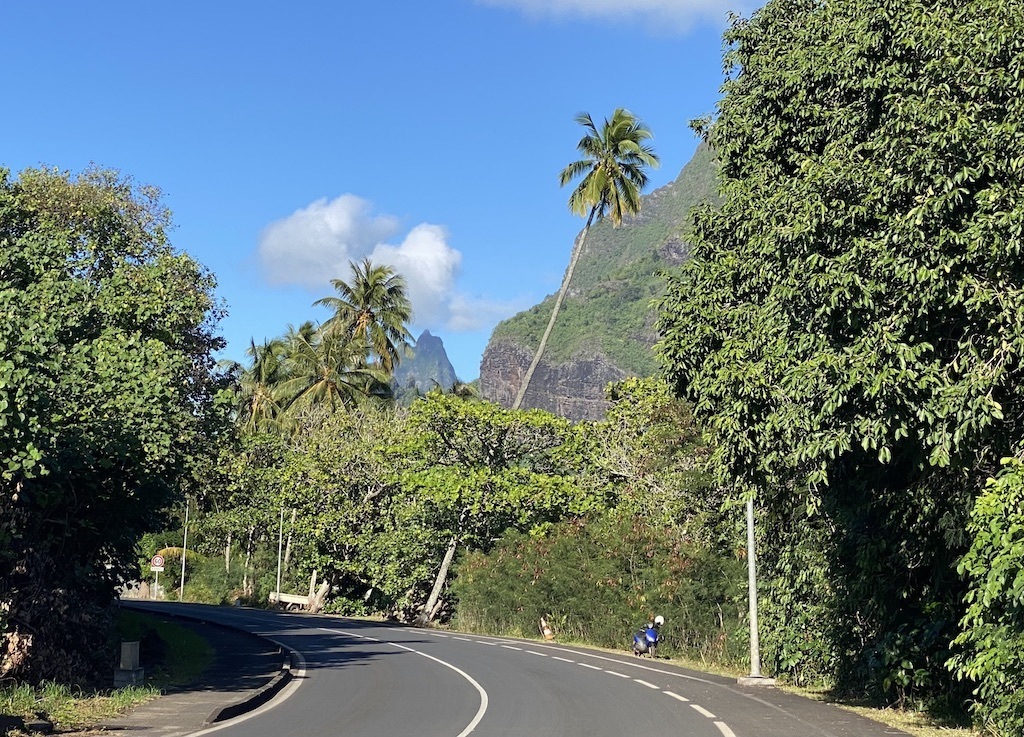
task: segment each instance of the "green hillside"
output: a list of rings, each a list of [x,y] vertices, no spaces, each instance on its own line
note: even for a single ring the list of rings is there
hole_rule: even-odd
[[[677,262],[688,253],[686,238],[689,227],[689,213],[696,204],[716,198],[716,165],[709,148],[702,144],[674,182],[644,196],[641,213],[616,229],[608,222],[601,222],[592,228],[546,352],[546,360],[552,363],[564,362],[577,355],[603,354],[628,373],[640,376],[654,374],[656,367],[651,347],[655,339],[650,301],[661,293],[662,282],[658,275],[660,269]],[[499,324],[492,333],[492,340],[505,339],[535,348],[549,318],[554,298],[552,294],[541,303]],[[571,244],[565,244],[565,256],[568,261]]]

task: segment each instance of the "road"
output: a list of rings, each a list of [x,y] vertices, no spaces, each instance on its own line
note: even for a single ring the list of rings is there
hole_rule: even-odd
[[[161,609],[226,624],[266,636],[298,652],[301,661],[294,680],[270,703],[250,714],[197,733],[229,737],[274,737],[285,734],[324,737],[581,737],[872,737],[903,734],[833,707],[772,689],[741,688],[732,680],[686,670],[663,661],[555,644],[436,631],[368,621],[224,607],[164,604]]]

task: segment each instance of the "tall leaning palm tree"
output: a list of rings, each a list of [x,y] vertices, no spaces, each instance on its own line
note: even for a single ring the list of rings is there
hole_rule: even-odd
[[[582,158],[569,164],[560,174],[560,184],[564,186],[582,176],[581,180],[570,196],[567,204],[574,214],[587,216],[586,225],[575,241],[570,259],[547,326],[513,403],[512,409],[519,409],[537,367],[542,357],[592,224],[607,216],[615,227],[619,226],[625,216],[637,214],[641,208],[640,193],[648,181],[646,168],[659,166],[659,159],[651,147],[645,143],[652,135],[651,131],[628,110],[618,108],[599,130],[588,113],[580,113],[575,120],[586,129],[577,147]]]
[[[361,342],[365,349],[365,358],[378,364],[387,374],[391,375],[403,356],[407,354],[412,336],[405,325],[412,317],[411,304],[406,296],[406,281],[389,266],[375,265],[367,258],[360,263],[350,262],[352,278],[350,283],[335,278],[331,283],[339,295],[319,299],[313,304],[326,306],[334,311],[334,315],[324,323],[324,331],[337,331]]]

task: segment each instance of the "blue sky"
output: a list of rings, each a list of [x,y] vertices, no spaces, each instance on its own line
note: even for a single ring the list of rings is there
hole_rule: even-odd
[[[749,0],[385,0],[378,2],[84,2],[66,1],[0,5],[0,45],[5,53],[5,112],[0,117],[0,165],[15,171],[43,165],[78,172],[93,162],[162,188],[176,224],[171,241],[213,271],[229,314],[221,325],[227,357],[242,361],[249,342],[283,334],[289,325],[329,317],[312,302],[333,293],[330,278],[348,279],[348,262],[366,257],[395,266],[408,280],[415,312],[413,334],[426,328],[443,339],[460,379],[476,379],[483,350],[495,324],[557,290],[580,220],[569,213],[556,174],[573,158],[580,131],[573,116],[584,110],[598,120],[625,106],[649,124],[663,166],[651,176],[653,188],[674,179],[697,145],[687,121],[714,111],[721,83],[721,35],[728,10],[748,14]]]

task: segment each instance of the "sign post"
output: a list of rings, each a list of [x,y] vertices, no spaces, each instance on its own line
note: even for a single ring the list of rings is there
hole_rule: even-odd
[[[159,573],[163,571],[165,561],[162,555],[157,554],[152,557],[151,562],[151,571],[155,573],[155,577],[154,590],[151,594],[151,598],[156,598],[159,590]]]

